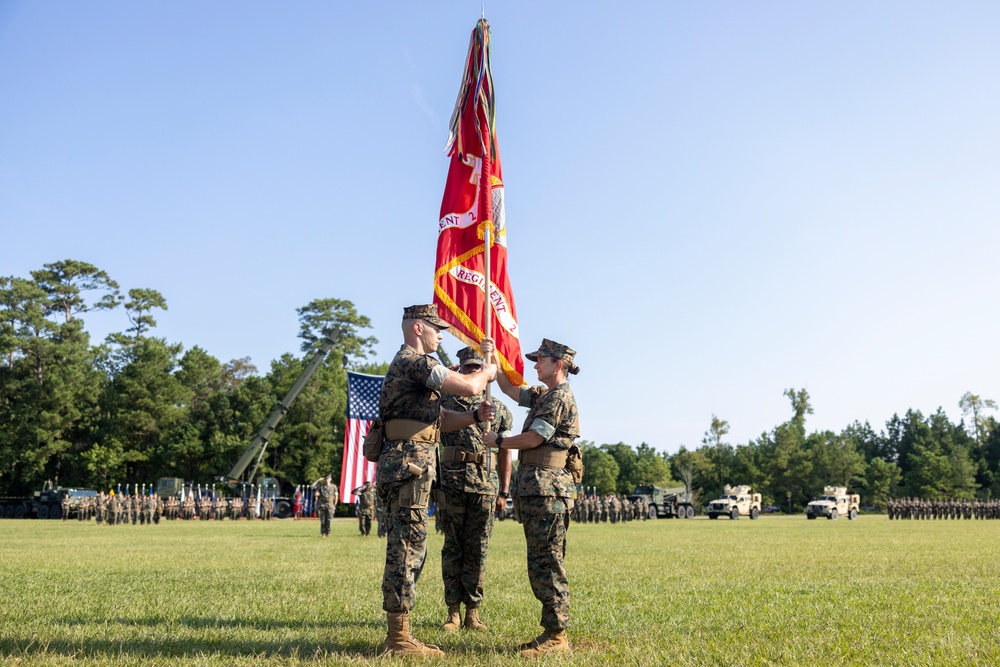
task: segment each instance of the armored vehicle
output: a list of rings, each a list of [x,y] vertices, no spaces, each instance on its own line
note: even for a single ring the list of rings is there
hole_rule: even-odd
[[[833,520],[845,514],[851,520],[856,519],[859,509],[859,494],[847,494],[847,487],[825,486],[823,495],[808,504],[806,508],[806,515],[808,519],[813,520],[820,516]]]
[[[741,516],[748,516],[753,520],[757,519],[761,510],[761,495],[752,493],[749,485],[741,485],[733,487],[727,485],[724,489],[724,494],[718,499],[711,501],[705,510],[710,519],[716,519],[720,516],[728,516],[731,520],[736,520]]]
[[[665,488],[652,485],[639,485],[632,494],[626,497],[633,502],[639,499],[644,500],[648,506],[648,515],[650,519],[661,518],[694,518],[695,510],[685,487]]]

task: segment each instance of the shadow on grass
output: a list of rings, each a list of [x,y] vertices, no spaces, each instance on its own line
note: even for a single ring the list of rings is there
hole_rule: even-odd
[[[139,618],[121,617],[101,618],[68,617],[56,620],[56,624],[74,628],[92,626],[134,628],[145,628],[149,636],[124,638],[87,638],[69,639],[58,637],[44,639],[28,634],[5,633],[0,639],[0,656],[7,658],[27,658],[43,656],[59,656],[73,658],[99,658],[103,656],[119,656],[143,659],[162,658],[192,658],[204,656],[222,656],[234,658],[258,657],[292,659],[340,657],[376,658],[382,653],[382,640],[386,627],[383,618],[364,621],[301,621],[265,620],[249,621],[236,618],[181,617],[173,618],[155,616]],[[251,639],[218,637],[202,638],[186,636],[182,639],[169,636],[173,628],[193,631],[218,629],[235,631],[246,630],[264,632],[286,630],[306,630],[318,637],[316,641]],[[488,645],[463,643],[443,647],[448,654],[471,657],[503,654],[513,651],[513,645]],[[365,639],[342,641],[320,638],[325,636],[353,633],[366,637],[376,636],[377,640]],[[421,633],[436,627],[434,622],[414,625]]]
[[[381,641],[353,641],[343,642],[325,641],[309,642],[297,641],[292,642],[214,639],[210,640],[159,638],[154,637],[123,639],[96,639],[71,640],[59,638],[41,641],[30,637],[5,637],[0,642],[0,654],[8,659],[25,659],[44,656],[59,656],[76,659],[115,656],[143,659],[166,658],[193,658],[209,656],[240,658],[318,659],[334,657],[378,658],[382,652]],[[448,655],[475,657],[502,655],[516,652],[514,644],[498,646],[441,646]],[[583,644],[573,648],[585,649]]]
[[[385,629],[384,620],[360,621],[333,621],[301,620],[291,621],[270,619],[255,621],[251,621],[235,618],[215,618],[186,616],[177,618],[157,617],[131,618],[127,617],[93,619],[95,618],[71,617],[60,619],[58,623],[68,626],[85,626],[97,624],[105,625],[118,625],[126,627],[165,627],[180,626],[193,629],[231,628],[236,629],[250,629],[263,631],[281,629]]]
[[[230,641],[222,640],[203,641],[186,639],[180,640],[168,638],[138,638],[126,640],[100,639],[73,640],[57,639],[42,641],[26,637],[0,639],[0,654],[8,658],[25,658],[44,655],[58,655],[75,658],[111,655],[141,658],[191,658],[201,656],[210,656],[288,658],[322,657],[334,655],[364,657],[376,657],[381,650],[381,646],[373,646],[371,642],[358,642],[337,643],[325,641],[313,642]]]

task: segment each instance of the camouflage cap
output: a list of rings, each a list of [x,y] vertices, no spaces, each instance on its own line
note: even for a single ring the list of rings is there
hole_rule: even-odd
[[[470,347],[466,347],[459,350],[458,355],[461,367],[469,365],[475,365],[482,366],[484,363],[484,359],[480,352],[474,348]]]
[[[526,353],[526,358],[532,361],[537,361],[539,357],[552,357],[560,359],[566,362],[566,367],[568,372],[575,375],[579,373],[579,367],[575,365],[574,360],[576,351],[563,344],[547,339],[543,339],[538,351]]]
[[[437,304],[428,304],[426,305],[415,305],[405,308],[403,314],[403,319],[422,319],[441,329],[448,329],[450,325],[438,316]]]

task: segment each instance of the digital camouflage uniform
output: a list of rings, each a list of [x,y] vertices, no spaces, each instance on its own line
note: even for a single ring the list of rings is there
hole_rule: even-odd
[[[331,531],[331,521],[336,509],[336,505],[339,499],[339,490],[330,480],[324,478],[314,483],[314,487],[316,491],[316,498],[320,521],[321,536],[329,536]]]
[[[563,562],[566,544],[566,535],[575,487],[571,474],[566,469],[526,465],[522,462],[519,469],[517,488],[517,505],[527,544],[527,565],[529,581],[534,595],[542,604],[541,625],[548,633],[566,630],[569,622],[569,583]],[[535,431],[544,438],[543,446],[567,451],[579,435],[579,424],[576,402],[569,384],[564,382],[551,389],[541,386],[521,388],[520,405],[529,409],[522,432]]]
[[[482,600],[487,556],[499,486],[496,451],[488,452],[488,465],[471,462],[448,462],[442,457],[440,486],[444,497],[444,506],[438,505],[444,536],[444,545],[442,549],[442,570],[446,604],[450,607],[463,603],[468,607],[477,608]],[[503,404],[494,398],[490,401],[496,406],[496,415],[489,430],[486,423],[473,425],[457,431],[441,434],[441,445],[447,447],[457,447],[470,454],[482,454],[488,451],[482,441],[483,434],[491,429],[502,436],[509,436],[514,416]],[[450,394],[443,395],[442,408],[458,412],[468,412],[477,408],[486,397],[484,393],[474,397],[462,397]]]
[[[212,512],[213,504],[210,497],[202,497],[198,505],[198,515],[200,520],[206,521],[210,519]]]
[[[362,536],[369,536],[376,505],[376,489],[369,481],[361,486],[354,489],[352,493],[358,497],[358,510],[359,529]],[[384,517],[381,523],[386,523]]]
[[[119,521],[119,517],[121,508],[120,503],[120,497],[113,495],[111,495],[108,505],[108,514],[109,518],[108,525],[117,525]]]
[[[377,466],[377,491],[386,508],[386,516],[389,522],[383,583],[383,609],[391,614],[409,612],[415,603],[415,587],[426,558],[427,513],[431,487],[435,474],[436,445],[412,440],[385,440]],[[384,424],[396,419],[414,420],[428,424],[438,424],[440,417],[440,389],[448,370],[432,357],[421,354],[413,347],[403,345],[392,361],[384,379],[380,400],[380,417]]]

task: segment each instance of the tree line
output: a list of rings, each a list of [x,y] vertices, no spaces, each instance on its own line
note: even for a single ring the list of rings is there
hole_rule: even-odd
[[[867,423],[853,422],[840,432],[826,431],[807,432],[806,417],[814,412],[806,389],[788,389],[784,393],[791,403],[791,418],[746,444],[734,446],[726,441],[730,424],[714,415],[700,447],[690,450],[682,446],[677,453],[659,455],[661,461],[654,464],[657,454],[645,443],[635,451],[623,444],[598,446],[584,442],[585,484],[600,493],[630,494],[636,485],[646,483],[686,487],[693,492],[695,502],[706,502],[721,495],[726,485],[748,484],[763,495],[764,505],[773,504],[786,511],[800,511],[828,485],[844,486],[861,495],[862,505],[884,509],[890,498],[905,496],[938,499],[994,498],[1000,496],[1000,430],[991,412],[997,409],[996,402],[968,392],[958,400],[963,417],[958,423],[951,422],[941,408],[927,417],[917,410],[907,410],[903,416],[894,415],[878,433]]]
[[[47,264],[27,277],[0,277],[0,495],[21,495],[37,489],[48,479],[66,485],[108,489],[120,483],[154,483],[158,477],[173,476],[206,483],[228,472],[262,423],[301,373],[306,360],[286,353],[261,374],[248,358],[220,361],[198,346],[187,348],[154,335],[157,313],[169,307],[161,292],[145,288],[122,289],[105,271],[83,261],[67,260]],[[339,477],[346,402],[346,369],[381,374],[387,365],[370,362],[377,339],[361,334],[372,325],[348,300],[317,299],[297,310],[303,352],[312,350],[316,341],[327,334],[336,344],[290,409],[271,439],[260,469],[266,474],[297,483],[332,473]],[[94,344],[85,328],[84,314],[98,310],[123,312],[122,329]]]
[[[247,358],[220,361],[198,346],[188,348],[155,336],[156,313],[167,309],[166,299],[155,289],[133,288],[125,292],[106,272],[86,262],[66,260],[44,265],[28,277],[0,277],[0,495],[22,495],[38,488],[47,480],[78,486],[109,489],[120,483],[151,483],[163,476],[203,482],[227,473],[277,402],[301,374],[306,358],[284,353],[263,375]],[[878,433],[867,423],[855,422],[840,431],[807,432],[806,417],[813,412],[807,391],[790,389],[791,418],[744,445],[728,444],[729,423],[713,415],[700,447],[665,455],[649,445],[581,443],[586,470],[583,485],[601,494],[630,494],[641,483],[689,487],[701,502],[719,496],[726,484],[749,484],[764,495],[765,503],[798,511],[827,485],[844,485],[862,494],[862,504],[884,507],[890,497],[965,498],[1000,496],[1000,429],[991,413],[998,408],[995,402],[967,392],[960,400],[963,419],[953,424],[941,409],[927,417],[914,409],[892,417]],[[343,445],[347,369],[381,375],[388,365],[371,361],[377,339],[362,334],[372,323],[349,301],[324,297],[297,309],[302,353],[309,352],[325,334],[336,344],[273,434],[260,470],[290,483],[310,481],[331,472],[339,479]],[[82,317],[97,310],[122,312],[122,330],[92,343]]]

